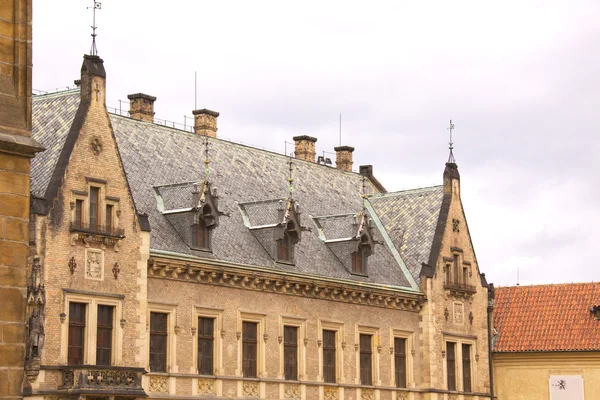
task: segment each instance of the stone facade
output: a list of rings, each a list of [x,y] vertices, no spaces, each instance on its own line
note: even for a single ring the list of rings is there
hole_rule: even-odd
[[[31,0],[17,0],[4,3],[0,9],[0,272],[0,298],[3,304],[0,310],[0,398],[20,398],[22,394],[22,386],[24,373],[27,302],[25,296],[27,288],[28,236],[30,158],[42,148],[31,138],[31,77],[32,69],[31,22]]]
[[[296,138],[296,158],[309,157],[312,163],[300,163],[294,182],[298,198],[315,192],[308,185],[319,179],[332,186],[339,202],[324,209],[320,201],[306,205],[330,214],[345,202],[363,209],[350,215],[303,215],[295,200],[241,202],[255,199],[257,183],[247,183],[232,169],[246,155],[254,169],[262,157],[280,166],[282,188],[294,162],[259,150],[235,145],[172,130],[156,132],[161,141],[159,156],[167,154],[167,133],[189,142],[195,164],[185,164],[185,154],[172,161],[205,178],[201,185],[193,182],[193,192],[185,192],[172,173],[141,180],[133,157],[153,157],[136,147],[132,153],[127,147],[129,119],[109,115],[105,107],[106,83],[103,61],[96,56],[85,56],[82,68],[80,100],[43,196],[32,205],[30,252],[37,262],[45,292],[43,331],[45,335],[38,375],[31,375],[29,397],[118,396],[182,399],[207,398],[437,400],[490,398],[487,316],[487,283],[481,277],[460,200],[460,180],[455,164],[446,166],[443,187],[430,188],[421,194],[377,194],[383,187],[372,176],[372,168],[360,176],[314,163],[314,140]],[[159,313],[166,317],[165,371],[155,372],[150,364],[150,313]],[[80,365],[68,362],[71,303],[85,304],[85,338]],[[114,307],[110,366],[97,366],[98,306]],[[213,320],[212,374],[198,374],[199,317]],[[243,322],[257,323],[256,378],[243,377]],[[285,380],[284,327],[296,327],[297,380]],[[411,227],[412,242],[397,242],[387,219],[402,213],[420,222]],[[335,331],[335,382],[326,383],[324,368],[324,331]],[[214,231],[212,250],[192,244],[189,224],[199,218]],[[298,246],[297,254],[284,261],[265,248],[291,233]],[[397,387],[395,341],[405,342],[406,387]],[[411,214],[414,207],[401,199],[421,199],[427,194],[433,201],[419,206],[431,221],[425,223]],[[350,256],[366,245],[364,269],[356,271]],[[152,143],[154,124],[133,121],[144,126],[143,143]],[[448,370],[447,342],[455,345],[453,375]],[[371,363],[369,382],[361,380],[361,358]],[[195,117],[209,117],[216,136],[216,113],[200,110]],[[204,155],[194,147],[201,138],[207,149]],[[218,192],[208,177],[223,178]],[[365,186],[380,205],[368,202]],[[361,335],[369,337],[369,346],[361,348]],[[235,184],[250,194],[231,193]],[[186,195],[194,196],[192,207],[182,199]],[[92,224],[93,209],[101,223]],[[218,163],[217,150],[228,164]],[[455,376],[455,386],[448,383],[448,376]],[[305,142],[306,146],[298,152],[298,142]],[[307,170],[312,181],[302,179]],[[150,214],[140,215],[138,206]],[[149,192],[150,204],[142,197]],[[257,179],[268,173],[259,170]]]

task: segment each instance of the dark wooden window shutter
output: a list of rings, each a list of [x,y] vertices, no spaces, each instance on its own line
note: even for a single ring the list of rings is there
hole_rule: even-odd
[[[394,353],[395,369],[396,387],[401,388],[407,388],[407,374],[406,351],[406,339],[402,338],[394,338]]]
[[[97,326],[97,334],[96,357],[96,365],[111,365],[112,351],[113,323],[114,306],[98,305]]]
[[[99,216],[99,195],[100,189],[96,187],[90,187],[90,202],[89,213],[90,229],[97,228],[100,223]]]
[[[166,372],[167,368],[167,352],[168,330],[168,314],[164,313],[158,313],[152,312],[150,315],[150,372]]]
[[[446,354],[447,370],[448,390],[456,391],[456,375],[455,352],[455,343],[451,342],[446,342]]]
[[[462,358],[463,380],[463,391],[467,392],[471,392],[472,388],[471,387],[471,345],[467,344],[462,344]]]
[[[291,326],[284,326],[284,376],[286,380],[298,380],[298,328]]]
[[[214,373],[213,367],[214,349],[214,318],[210,318],[200,317],[198,320],[198,370],[200,375],[213,375]]]
[[[258,334],[258,324],[254,322],[243,322],[242,333],[242,368],[244,377],[250,377],[254,378],[257,377],[257,364],[258,342],[257,338]]]
[[[323,340],[322,344],[323,348],[323,370],[324,382],[329,383],[336,383],[336,331],[324,330],[323,333]]]
[[[69,321],[68,344],[68,365],[80,365],[84,363],[85,327],[86,329],[86,312],[87,304],[70,302],[69,305]]]
[[[360,334],[359,340],[360,342],[360,381],[362,385],[372,385],[372,335]]]

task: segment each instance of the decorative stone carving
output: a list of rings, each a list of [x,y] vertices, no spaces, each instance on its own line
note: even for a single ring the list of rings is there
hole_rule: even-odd
[[[86,262],[85,275],[87,279],[103,280],[103,268],[104,267],[103,252],[98,250],[87,249],[86,252]]]
[[[101,153],[103,148],[101,140],[99,137],[93,137],[90,142],[90,147],[94,155],[97,156]]]
[[[304,346],[307,346],[309,342],[309,339],[305,337],[303,340]]]
[[[115,262],[114,266],[113,264],[112,272],[115,280],[117,280],[120,272],[120,268],[117,262]]]
[[[455,302],[454,305],[454,322],[461,325],[464,324],[464,304],[460,302]]]
[[[66,313],[62,312],[59,314],[60,322],[63,323],[64,323],[66,319]]]
[[[278,342],[280,345],[283,341],[283,336],[279,335],[278,338]]]
[[[121,328],[124,328],[127,322],[127,320],[123,318],[120,319],[120,324]]]
[[[197,329],[196,327],[191,327],[191,335],[194,336],[196,335]]]
[[[215,387],[215,380],[213,379],[200,378],[199,377],[197,386],[198,390],[198,395],[214,395],[216,394]]]
[[[164,393],[168,392],[168,378],[164,376],[150,376],[149,389],[150,392],[160,392]]]
[[[44,340],[45,336],[42,317],[39,310],[36,308],[32,310],[32,314],[29,318],[27,325],[27,341],[26,358],[29,359],[40,358],[42,349],[44,344]]]
[[[444,311],[444,316],[446,321],[447,321],[449,316],[449,312],[448,308],[445,308]]]
[[[243,384],[243,396],[250,397],[259,397],[259,382],[253,381],[244,381]]]
[[[471,326],[473,324],[474,316],[472,312],[470,312],[469,315],[469,320]]]
[[[274,279],[269,276],[261,276],[260,273],[237,270],[230,272],[222,268],[218,268],[181,263],[171,260],[154,260],[148,263],[148,277],[175,279],[190,282],[213,285],[235,287],[247,290],[275,293],[282,293],[303,297],[333,300],[348,303],[415,312],[419,312],[424,302],[424,297],[419,295],[393,294],[383,290],[369,289],[355,285],[343,285],[333,286],[329,283],[300,278]]]
[[[361,389],[361,400],[375,400],[375,393],[373,389]]]
[[[460,221],[457,219],[452,219],[453,232],[458,232],[460,231],[459,228]]]
[[[399,391],[401,392],[397,392],[396,400],[408,400],[408,392],[404,391]]]
[[[236,338],[239,340],[241,337],[241,333],[242,332],[238,331],[236,333]]]
[[[77,263],[76,262],[75,257],[71,257],[69,262],[68,265],[70,273],[73,275],[77,267]]]
[[[338,398],[338,391],[337,387],[333,387],[327,386],[325,387],[324,388],[324,399],[327,400],[337,400]]]
[[[284,398],[287,399],[299,399],[301,398],[300,393],[300,385],[298,384],[287,383],[285,384],[284,385]]]

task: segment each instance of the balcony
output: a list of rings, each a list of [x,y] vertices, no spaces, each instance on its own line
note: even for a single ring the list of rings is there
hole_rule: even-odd
[[[111,226],[106,226],[97,224],[93,225],[79,221],[75,221],[70,223],[70,231],[73,232],[84,233],[92,235],[96,235],[114,238],[120,239],[125,237],[124,234],[124,229]]]
[[[444,285],[444,289],[448,290],[452,293],[456,294],[471,295],[477,292],[476,287],[476,286],[458,282],[445,282]]]
[[[130,397],[147,397],[142,385],[142,375],[147,372],[142,368],[117,367],[113,366],[94,366],[83,365],[79,366],[69,366],[59,367],[61,371],[61,380],[62,384],[58,387],[58,391],[65,391],[71,394],[98,396],[105,395],[109,396]]]

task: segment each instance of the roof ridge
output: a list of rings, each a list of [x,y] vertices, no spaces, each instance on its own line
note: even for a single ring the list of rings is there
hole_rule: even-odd
[[[72,94],[80,92],[80,88],[71,88],[73,89],[69,89],[52,92],[48,92],[41,94],[33,94],[32,97],[32,101],[34,101],[43,98],[45,99],[54,97],[58,97],[63,96],[67,94]]]
[[[550,283],[540,284],[522,285],[500,286],[495,286],[495,289],[522,288],[540,287],[557,286],[568,286],[581,285],[600,284],[600,282],[596,282],[592,281],[590,282],[581,282],[559,283]]]
[[[428,186],[409,189],[398,191],[369,195],[368,198],[372,198],[391,197],[398,196],[404,194],[409,194],[413,192],[426,191],[431,191],[434,189],[443,188],[443,185],[435,185],[433,186]]]

